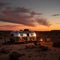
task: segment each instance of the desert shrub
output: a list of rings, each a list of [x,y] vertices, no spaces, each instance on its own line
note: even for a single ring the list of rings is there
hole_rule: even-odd
[[[28,56],[30,58],[33,56]]]
[[[53,47],[60,47],[60,42],[56,43],[53,43]]]
[[[57,60],[60,60],[60,56],[59,59]]]
[[[11,44],[15,43],[15,40],[11,38],[10,41]]]
[[[48,51],[49,50],[48,47],[42,46],[40,46],[41,51]]]
[[[0,51],[0,53],[7,54],[9,53],[9,50],[4,48],[3,47]]]
[[[34,46],[26,46],[25,50],[26,49],[32,49],[36,47]]]
[[[17,52],[13,52],[9,55],[9,59],[12,60],[18,60],[20,58],[18,57],[25,56],[25,54],[21,54]]]

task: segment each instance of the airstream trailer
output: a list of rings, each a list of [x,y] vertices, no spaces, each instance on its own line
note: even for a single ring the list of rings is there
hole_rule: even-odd
[[[21,31],[23,30],[19,31],[12,31],[10,34],[11,38],[10,36],[10,41],[13,42],[32,42],[36,41],[36,33],[32,31],[26,30]]]

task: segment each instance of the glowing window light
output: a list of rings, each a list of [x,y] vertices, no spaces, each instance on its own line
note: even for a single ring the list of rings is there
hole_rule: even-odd
[[[29,36],[32,37],[36,37],[36,33],[30,33]]]
[[[18,32],[14,32],[16,31],[12,32],[11,31],[11,35],[13,35],[15,37],[20,37],[22,35]]]
[[[24,32],[23,37],[27,37],[27,33],[26,35]]]
[[[36,33],[32,33],[34,34],[32,35],[36,37]]]
[[[16,37],[20,37],[21,36],[19,32],[17,35],[17,33],[13,35]]]
[[[29,32],[29,36],[32,37],[32,34],[30,33]]]

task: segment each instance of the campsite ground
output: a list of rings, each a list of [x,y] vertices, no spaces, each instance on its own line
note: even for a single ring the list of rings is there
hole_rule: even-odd
[[[10,56],[14,52],[15,52],[15,54],[19,55],[18,60],[60,60],[60,48],[55,48],[55,47],[52,47],[52,43],[51,42],[40,42],[41,43],[41,45],[47,46],[48,48],[47,50],[43,50],[41,47],[38,46],[35,46],[33,43],[29,43],[29,44],[17,44],[17,45],[3,45],[3,46],[0,46],[0,60],[10,60],[11,57]],[[14,56],[17,57],[17,56]],[[20,54],[20,55],[19,54]]]

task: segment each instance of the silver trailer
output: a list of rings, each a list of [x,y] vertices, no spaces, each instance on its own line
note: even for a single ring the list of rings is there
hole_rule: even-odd
[[[10,34],[11,38],[10,36],[10,41],[15,42],[32,42],[36,41],[36,33],[32,31],[26,30],[21,31],[23,30],[19,31],[12,31]]]

